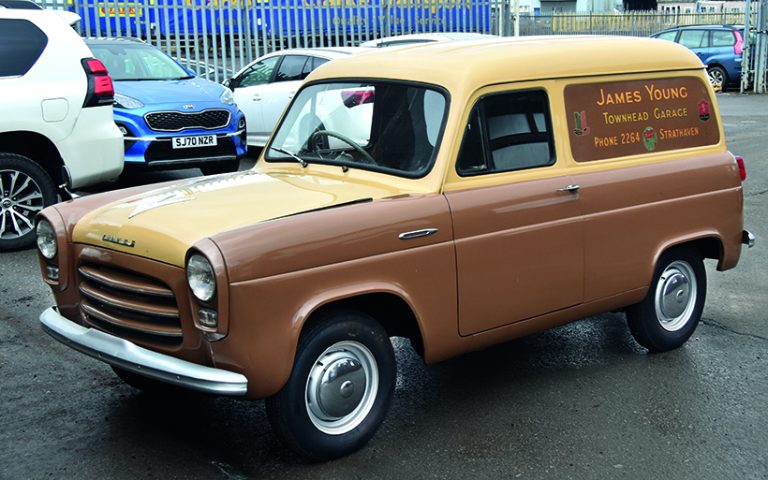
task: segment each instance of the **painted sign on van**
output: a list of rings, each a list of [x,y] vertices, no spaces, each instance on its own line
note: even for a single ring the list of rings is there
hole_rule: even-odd
[[[718,123],[710,119],[711,99],[707,86],[697,77],[678,77],[674,78],[658,78],[639,81],[609,82],[566,86],[565,101],[568,117],[571,147],[574,159],[580,162],[716,144],[721,140]]]

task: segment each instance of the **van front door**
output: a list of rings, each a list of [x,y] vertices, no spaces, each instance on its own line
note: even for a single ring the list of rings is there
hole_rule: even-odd
[[[548,98],[544,89],[490,94],[479,99],[470,115],[456,166],[456,177],[446,183],[445,194],[452,212],[457,260],[459,331],[461,335],[470,335],[580,304],[583,297],[583,235],[579,204],[579,189],[556,161]]]

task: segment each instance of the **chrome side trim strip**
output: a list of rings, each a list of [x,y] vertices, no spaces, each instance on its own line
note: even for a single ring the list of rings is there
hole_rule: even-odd
[[[423,229],[401,233],[398,238],[401,240],[406,240],[424,237],[431,235],[438,232],[438,228],[427,228]]]
[[[45,310],[39,317],[43,330],[57,340],[80,352],[107,363],[144,376],[178,386],[204,392],[223,395],[242,396],[247,392],[247,378],[239,373],[200,365],[146,349],[130,342],[97,330],[80,326],[62,316],[53,307]]]

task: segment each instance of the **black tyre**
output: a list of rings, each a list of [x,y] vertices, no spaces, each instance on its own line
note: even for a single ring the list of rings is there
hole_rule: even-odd
[[[639,344],[651,351],[658,352],[674,349],[685,343],[692,334],[698,324],[704,307],[706,292],[706,274],[701,255],[692,249],[678,248],[664,253],[658,261],[648,293],[643,301],[627,309],[627,320],[632,334]]]
[[[24,156],[8,153],[0,153],[0,251],[13,250],[31,247],[35,241],[35,233],[34,218],[39,211],[57,201],[56,189],[53,181],[46,171],[32,160]]]
[[[285,445],[306,458],[317,461],[331,459],[351,453],[366,444],[379,428],[389,408],[394,391],[396,363],[391,342],[385,330],[371,317],[355,311],[338,310],[323,316],[321,320],[311,325],[301,336],[292,373],[282,390],[266,401],[267,414],[275,434]]]
[[[729,81],[726,70],[723,68],[717,65],[708,67],[707,71],[710,78],[711,83],[714,85],[719,84],[724,92]]]
[[[239,167],[239,160],[231,160],[227,161],[223,161],[201,165],[200,169],[205,176],[210,175],[233,172],[237,171]]]

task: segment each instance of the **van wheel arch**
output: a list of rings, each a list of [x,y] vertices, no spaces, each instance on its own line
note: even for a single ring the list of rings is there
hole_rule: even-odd
[[[358,311],[371,317],[379,323],[391,337],[403,337],[409,339],[413,348],[420,356],[424,357],[424,345],[422,331],[413,309],[403,298],[393,293],[385,292],[368,293],[331,301],[321,305],[311,312],[302,326],[300,331],[305,331],[309,326],[325,317],[327,311],[340,309]]]
[[[724,250],[722,240],[716,236],[708,236],[666,245],[658,251],[656,258],[654,260],[653,269],[664,255],[671,250],[678,249],[689,249],[699,253],[703,259],[713,259],[719,262],[723,260]]]

